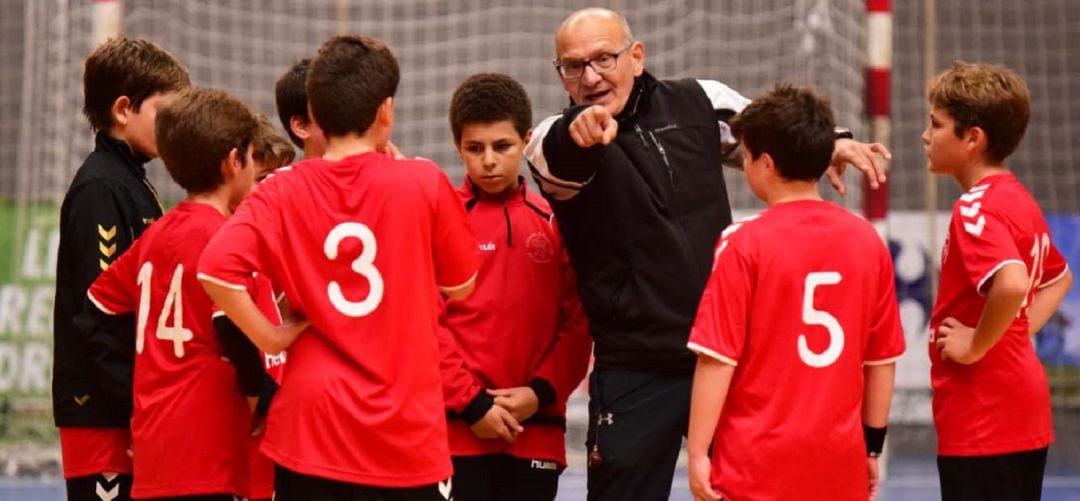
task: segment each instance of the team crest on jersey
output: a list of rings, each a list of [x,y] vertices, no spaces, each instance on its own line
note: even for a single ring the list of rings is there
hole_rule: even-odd
[[[535,232],[529,236],[526,242],[526,248],[528,256],[536,263],[543,264],[551,261],[554,254],[554,246],[550,238],[544,232]]]

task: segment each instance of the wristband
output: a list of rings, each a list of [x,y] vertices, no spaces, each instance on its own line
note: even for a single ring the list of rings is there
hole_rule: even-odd
[[[887,427],[876,428],[863,424],[863,432],[866,445],[867,455],[870,457],[876,457],[880,456],[883,450]]]

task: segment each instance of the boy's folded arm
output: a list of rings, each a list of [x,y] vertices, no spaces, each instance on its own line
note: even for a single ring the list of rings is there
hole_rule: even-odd
[[[264,352],[271,354],[277,354],[288,348],[300,334],[304,330],[310,325],[306,320],[294,321],[288,321],[280,326],[275,326],[257,307],[246,290],[239,290],[230,288],[218,283],[200,278],[202,284],[207,293],[214,302],[257,347]]]
[[[213,321],[214,328],[225,355],[232,363],[236,369],[237,382],[243,395],[254,398],[260,394],[265,376],[267,376],[262,356],[258,349],[226,315],[217,315]]]
[[[1071,270],[1065,270],[1061,277],[1048,285],[1039,289],[1035,294],[1027,313],[1029,325],[1029,335],[1033,335],[1043,328],[1052,316],[1071,287],[1072,283],[1072,275]]]
[[[1019,312],[1029,287],[1029,280],[1025,266],[1018,263],[1011,263],[1003,266],[994,274],[986,296],[987,300],[978,323],[975,327],[971,344],[971,353],[976,359],[981,359],[1002,337]]]
[[[486,413],[493,403],[492,398],[486,394],[484,387],[467,366],[450,329],[446,325],[445,313],[446,305],[444,300],[440,306],[439,323],[436,330],[439,352],[439,366],[446,408],[449,412],[462,416],[470,426]]]

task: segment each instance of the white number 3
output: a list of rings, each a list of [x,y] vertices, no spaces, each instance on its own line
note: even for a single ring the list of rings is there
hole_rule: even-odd
[[[828,312],[814,309],[814,294],[816,287],[823,285],[835,285],[840,283],[843,277],[837,272],[813,272],[806,275],[802,313],[802,321],[807,325],[821,325],[827,329],[829,336],[829,344],[823,352],[817,354],[809,349],[805,334],[800,334],[798,338],[798,350],[801,360],[809,366],[817,368],[824,368],[834,363],[839,357],[843,349],[845,340],[843,330],[836,318]]]
[[[331,280],[328,285],[328,292],[329,298],[334,307],[342,313],[351,317],[361,317],[369,314],[377,308],[381,301],[384,290],[384,283],[380,273],[374,265],[377,249],[375,235],[366,225],[356,222],[348,222],[337,225],[328,235],[324,243],[324,252],[327,258],[331,260],[337,259],[339,246],[343,240],[350,237],[359,239],[363,247],[360,255],[352,263],[352,269],[358,274],[366,278],[369,283],[369,295],[361,301],[352,301],[346,298],[339,283]]]

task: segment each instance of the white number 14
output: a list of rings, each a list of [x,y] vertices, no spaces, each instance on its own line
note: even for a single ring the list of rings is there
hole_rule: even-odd
[[[174,271],[157,324],[154,335],[158,339],[173,342],[173,352],[176,357],[181,358],[185,355],[184,343],[193,339],[193,331],[183,328],[183,314],[182,291],[183,266],[181,263]],[[152,262],[146,262],[140,269],[137,279],[140,290],[136,339],[136,352],[142,354],[145,342],[145,332],[149,315],[151,283],[153,268]],[[165,326],[170,313],[172,313],[172,326]]]

